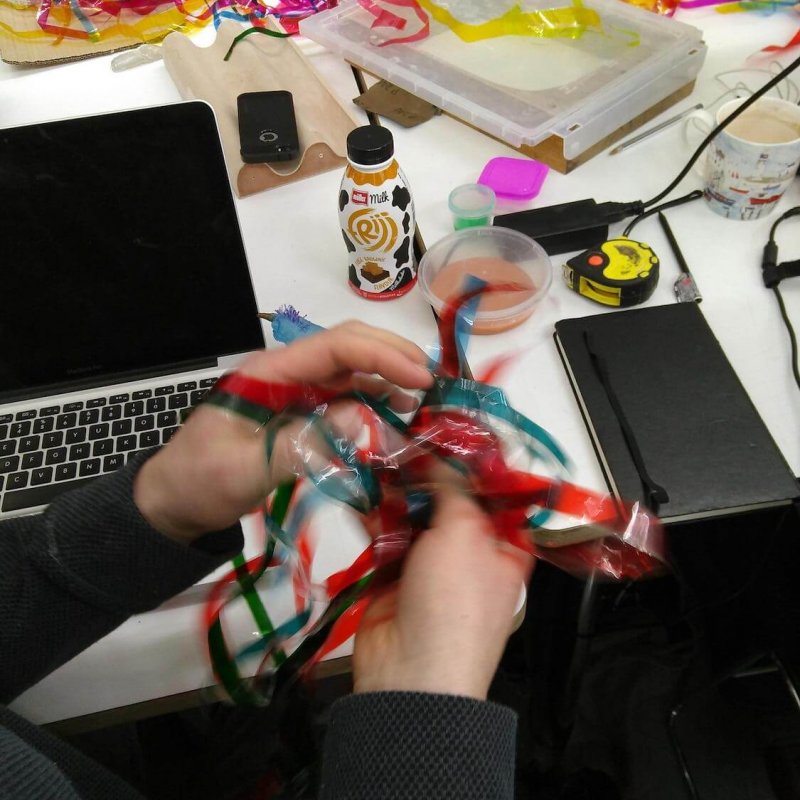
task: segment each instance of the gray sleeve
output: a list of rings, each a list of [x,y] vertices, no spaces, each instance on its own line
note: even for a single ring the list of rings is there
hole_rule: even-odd
[[[406,800],[451,798],[461,800],[513,800],[516,729],[516,716],[509,708],[460,696],[403,692],[380,692],[352,695],[339,700],[333,705],[324,748],[320,800],[371,800],[378,797]]]
[[[0,521],[0,649],[0,702],[7,702],[123,622],[131,614],[149,610],[197,581],[243,548],[240,525],[205,537],[190,547],[171,540],[150,527],[133,503],[133,477],[146,456],[137,458],[121,470],[59,497],[43,514]]]

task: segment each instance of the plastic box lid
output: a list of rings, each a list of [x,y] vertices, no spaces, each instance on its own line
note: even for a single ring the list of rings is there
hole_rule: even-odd
[[[447,27],[431,19],[429,36],[417,42],[380,45],[399,32],[392,30],[383,35],[371,27],[376,19],[355,0],[343,0],[339,6],[302,20],[299,32],[368,72],[409,91],[475,127],[517,148],[536,145],[552,135],[562,138],[565,158],[574,158],[625,124],[694,80],[705,58],[706,49],[700,29],[616,0],[585,0],[583,7],[596,11],[601,20],[600,29],[588,29],[576,39],[510,35],[470,42],[463,41]],[[526,11],[552,9],[549,1],[523,0],[518,4]],[[486,8],[496,5],[497,17],[508,9],[505,0],[489,0],[482,5]]]

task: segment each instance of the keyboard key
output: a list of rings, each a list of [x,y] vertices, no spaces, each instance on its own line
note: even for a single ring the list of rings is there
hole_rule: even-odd
[[[139,448],[144,449],[157,446],[161,443],[161,438],[159,432],[156,430],[149,430],[140,434],[139,439]]]
[[[98,456],[107,455],[113,453],[114,445],[113,439],[108,438],[99,440],[93,442],[92,449],[92,456]]]
[[[22,421],[20,422],[15,422],[10,425],[9,433],[12,438],[17,438],[29,435],[31,428],[31,421]]]
[[[74,428],[66,432],[65,441],[66,445],[74,445],[85,441],[86,437],[86,430],[83,428]]]
[[[64,430],[75,427],[77,422],[77,414],[73,412],[74,413],[66,413],[59,415],[56,419],[56,428],[59,430]]]
[[[14,455],[12,456],[0,457],[0,473],[8,473],[16,471],[19,467],[19,456]]]
[[[77,461],[83,459],[88,458],[90,454],[90,447],[89,443],[80,443],[72,446],[69,450],[69,461]]]
[[[137,444],[136,436],[132,434],[130,435],[120,436],[116,441],[116,449],[117,453],[131,450],[136,448]]]
[[[199,404],[204,400],[208,393],[207,389],[192,391],[190,395],[190,405],[194,406]]]
[[[171,439],[174,434],[179,428],[175,426],[173,427],[167,427],[162,430],[162,443],[165,444]]]
[[[55,422],[53,417],[40,417],[33,422],[33,433],[46,433],[53,430]]]
[[[136,418],[134,421],[134,431],[139,432],[151,430],[155,428],[155,419],[153,415],[144,415]]]
[[[146,413],[157,413],[166,410],[166,405],[167,401],[166,397],[155,397],[148,400],[146,406]]]
[[[124,462],[124,457],[121,453],[107,456],[103,460],[103,471],[108,472],[116,470],[123,466]]]
[[[79,466],[79,475],[82,477],[92,476],[100,474],[101,462],[99,458],[94,458],[84,461],[82,461]]]
[[[46,451],[45,462],[48,465],[60,464],[66,461],[67,453],[67,447],[58,447],[56,448],[52,448]]]
[[[33,435],[31,436],[22,437],[19,441],[19,453],[27,453],[39,449],[40,445],[40,435]]]
[[[9,439],[11,440],[0,441],[0,457],[8,456],[15,454],[17,446],[17,440],[13,439]]]
[[[86,406],[88,408],[98,408],[106,405],[106,398],[102,397],[94,398],[87,401]]]
[[[90,426],[89,431],[89,439],[93,440],[103,439],[109,436],[109,427],[108,423],[101,423]]]
[[[180,409],[185,407],[189,405],[189,401],[187,393],[180,393],[174,395],[169,398],[169,402],[168,404],[170,409]]]
[[[32,409],[17,412],[15,419],[16,421],[32,419],[36,417],[36,411]]]
[[[60,447],[63,443],[64,435],[62,431],[56,431],[56,432],[45,434],[42,439],[42,447],[46,449],[54,447]]]
[[[124,417],[132,417],[140,415],[144,413],[144,405],[143,401],[135,401],[124,404]]]
[[[12,422],[14,417],[10,414],[3,414],[5,415],[0,415],[0,424],[7,424]]]
[[[197,389],[197,381],[188,381],[186,382],[182,382],[177,385],[178,392],[186,392],[191,391]]]
[[[39,416],[41,417],[58,415],[61,411],[61,408],[57,404],[52,406],[44,407],[39,410]]]
[[[78,417],[78,423],[81,425],[90,425],[99,421],[100,413],[99,409],[93,408],[95,409],[88,409],[81,412]]]
[[[175,387],[171,385],[161,386],[156,388],[155,393],[156,396],[160,396],[173,394],[175,391]]]
[[[42,465],[44,458],[44,454],[41,450],[34,452],[25,454],[22,459],[21,466],[24,469],[31,469],[39,467]]]
[[[132,429],[132,420],[128,419],[121,420],[118,420],[112,423],[111,432],[114,437],[131,433]]]
[[[109,399],[109,404],[119,404],[127,402],[131,399],[128,393],[118,394],[112,395]]]
[[[2,511],[11,511],[34,507],[48,504],[63,492],[76,488],[90,482],[91,478],[85,478],[72,481],[32,487],[14,492],[6,492],[2,502]]]
[[[0,491],[2,491],[4,484],[4,476],[0,475]]]
[[[199,381],[199,387],[204,388],[212,387],[216,382],[218,378],[204,378]]]
[[[76,401],[68,403],[63,406],[63,410],[65,413],[70,412],[76,412],[82,410],[84,407],[84,401]]]
[[[31,476],[31,485],[35,486],[52,482],[53,471],[52,467],[44,467],[39,469],[34,469]]]
[[[167,411],[157,414],[157,428],[164,428],[172,426],[177,426],[178,422],[177,411]]]
[[[145,389],[143,390],[137,390],[132,393],[132,398],[134,401],[139,400],[150,398],[152,395],[152,389]]]
[[[116,404],[103,408],[101,414],[101,419],[104,421],[113,421],[122,418],[122,405]]]
[[[73,463],[65,463],[57,466],[55,470],[55,479],[58,481],[69,480],[75,477],[77,473],[77,464]]]
[[[4,424],[0,425],[0,440],[4,440],[7,437],[8,433],[8,426],[7,424]]]
[[[27,486],[29,477],[27,472],[17,472],[8,476],[7,485],[7,491],[17,489],[21,489]]]

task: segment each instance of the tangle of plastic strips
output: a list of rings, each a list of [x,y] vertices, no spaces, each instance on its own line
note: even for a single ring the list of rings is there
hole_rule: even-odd
[[[171,0],[164,2],[149,0],[35,0],[21,1],[7,4],[18,11],[29,11],[34,17],[30,29],[23,30],[3,24],[1,31],[15,38],[28,39],[79,39],[96,43],[116,38],[130,41],[157,42],[173,31],[187,32],[204,27],[211,21],[217,28],[223,19],[232,19],[263,28],[269,18],[279,19],[287,33],[296,33],[299,21],[305,17],[336,6],[337,0],[215,0]]]
[[[507,2],[502,13],[497,13],[496,4],[475,3],[471,0],[448,1],[420,0],[358,0],[359,4],[376,18],[370,28],[374,31],[385,28],[402,32],[401,37],[388,34],[383,38],[373,37],[373,43],[382,46],[420,41],[430,35],[430,18],[448,28],[465,42],[470,42],[510,35],[544,38],[579,38],[589,29],[600,30],[601,19],[595,10],[584,7],[581,0],[572,0],[571,5],[542,9],[523,10],[521,2]]]
[[[511,407],[501,389],[483,381],[459,377],[461,365],[456,338],[458,311],[482,292],[516,288],[500,286],[467,291],[443,311],[439,322],[442,356],[433,384],[408,422],[396,415],[388,403],[365,394],[338,395],[318,386],[270,384],[234,373],[220,379],[206,401],[264,425],[268,460],[286,426],[301,427],[295,443],[303,459],[302,475],[277,489],[263,513],[267,537],[263,553],[247,564],[240,558],[231,572],[215,585],[204,610],[212,670],[233,701],[262,705],[290,687],[322,657],[354,634],[373,591],[396,578],[404,556],[416,537],[429,526],[435,494],[437,468],[449,467],[492,521],[495,536],[573,573],[617,579],[638,579],[666,572],[664,533],[658,520],[637,504],[629,505],[569,483],[567,456],[546,431]],[[346,505],[359,516],[372,541],[350,566],[315,586],[310,580],[313,543],[309,531],[315,510],[331,500]],[[280,625],[271,623],[256,586],[271,576],[292,576],[296,614]],[[229,647],[223,624],[223,609],[238,598],[246,602],[258,625],[257,637],[236,652]],[[349,439],[329,418],[336,400],[355,401],[367,435]],[[239,665],[256,656],[260,661],[254,678],[244,677]],[[320,601],[328,603],[318,617],[313,610]]]

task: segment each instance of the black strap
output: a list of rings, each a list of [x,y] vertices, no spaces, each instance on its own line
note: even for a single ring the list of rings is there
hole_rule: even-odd
[[[763,269],[763,279],[764,283],[767,288],[775,288],[783,279],[794,277],[800,277],[800,259],[793,261],[784,262],[774,265],[767,264]]]
[[[634,433],[625,415],[622,407],[613,389],[605,361],[596,351],[592,345],[590,333],[584,330],[583,335],[585,345],[594,369],[601,383],[618,422],[627,447],[642,484],[645,495],[645,503],[653,513],[657,513],[660,505],[669,501],[668,493],[663,487],[654,481],[647,471],[642,454]]]

